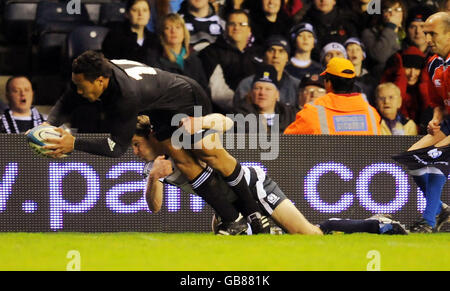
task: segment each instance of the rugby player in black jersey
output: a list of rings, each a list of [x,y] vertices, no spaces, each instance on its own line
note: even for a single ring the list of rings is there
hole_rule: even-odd
[[[57,102],[50,112],[47,122],[54,126],[59,126],[70,120],[71,113],[81,106],[99,106],[101,110],[101,117],[108,126],[109,138],[84,138],[76,137],[59,128],[62,138],[47,140],[54,145],[44,147],[53,151],[50,155],[56,158],[76,150],[108,157],[120,157],[129,148],[136,124],[136,119],[139,113],[145,114],[151,117],[155,137],[160,143],[165,153],[173,159],[177,167],[189,180],[195,191],[217,211],[226,222],[224,227],[232,234],[239,231],[233,229],[242,218],[236,210],[224,206],[224,198],[215,184],[211,171],[200,166],[196,161],[194,154],[219,172],[237,196],[243,213],[256,233],[269,232],[263,226],[257,204],[252,198],[250,190],[243,176],[243,171],[239,163],[225,149],[202,149],[195,151],[182,148],[178,149],[172,145],[171,136],[179,127],[172,125],[172,117],[180,113],[193,116],[195,106],[201,106],[203,115],[211,112],[211,101],[201,87],[193,80],[187,77],[167,72],[128,60],[108,60],[100,53],[88,50],[74,60],[72,66],[72,86]]]

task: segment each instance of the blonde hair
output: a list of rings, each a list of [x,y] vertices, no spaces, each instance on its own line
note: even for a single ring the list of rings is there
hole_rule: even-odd
[[[165,40],[164,32],[166,23],[170,21],[171,22],[175,24],[179,24],[182,26],[184,34],[184,38],[182,46],[185,48],[186,52],[184,59],[185,59],[189,56],[189,52],[190,34],[186,27],[184,19],[179,14],[175,13],[170,13],[166,15],[161,19],[160,26],[159,35],[162,47],[163,47],[164,51],[171,62],[176,62],[176,59]]]
[[[375,94],[376,99],[378,99],[379,95],[379,91],[383,89],[392,89],[396,92],[394,93],[401,98],[401,92],[398,86],[391,82],[387,82],[381,84],[376,87]]]

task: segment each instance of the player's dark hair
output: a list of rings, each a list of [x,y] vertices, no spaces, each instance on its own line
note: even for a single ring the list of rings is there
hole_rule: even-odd
[[[355,93],[355,85],[354,87],[355,82],[355,78],[344,78],[336,76],[330,74],[326,74],[325,76],[325,80],[329,80],[332,84],[333,92],[339,94],[346,94]]]
[[[72,66],[72,73],[77,74],[83,74],[85,79],[92,82],[101,76],[106,78],[110,78],[112,74],[112,69],[107,59],[103,55],[102,53],[90,50],[85,52],[79,56],[73,61]]]
[[[135,135],[146,138],[150,135],[151,131],[151,125],[149,117],[145,115],[139,115],[137,118],[137,123],[135,133]]]

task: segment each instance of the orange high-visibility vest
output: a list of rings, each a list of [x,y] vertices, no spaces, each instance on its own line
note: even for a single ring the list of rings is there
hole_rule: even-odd
[[[361,94],[350,94],[340,95],[332,93],[328,93],[312,102],[305,105],[303,109],[298,112],[296,116],[296,120],[288,126],[284,132],[286,134],[319,134],[342,135],[380,135],[380,128],[381,118],[375,108],[368,104]]]

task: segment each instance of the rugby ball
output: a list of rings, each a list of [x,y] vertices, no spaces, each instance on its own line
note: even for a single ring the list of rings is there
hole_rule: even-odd
[[[36,127],[35,127],[29,131],[26,135],[29,145],[37,155],[48,157],[48,154],[53,150],[45,149],[42,147],[51,144],[47,142],[46,143],[46,139],[51,138],[60,138],[61,134],[55,130],[56,127],[49,125],[41,125]],[[67,157],[67,155],[64,155],[60,157]]]

